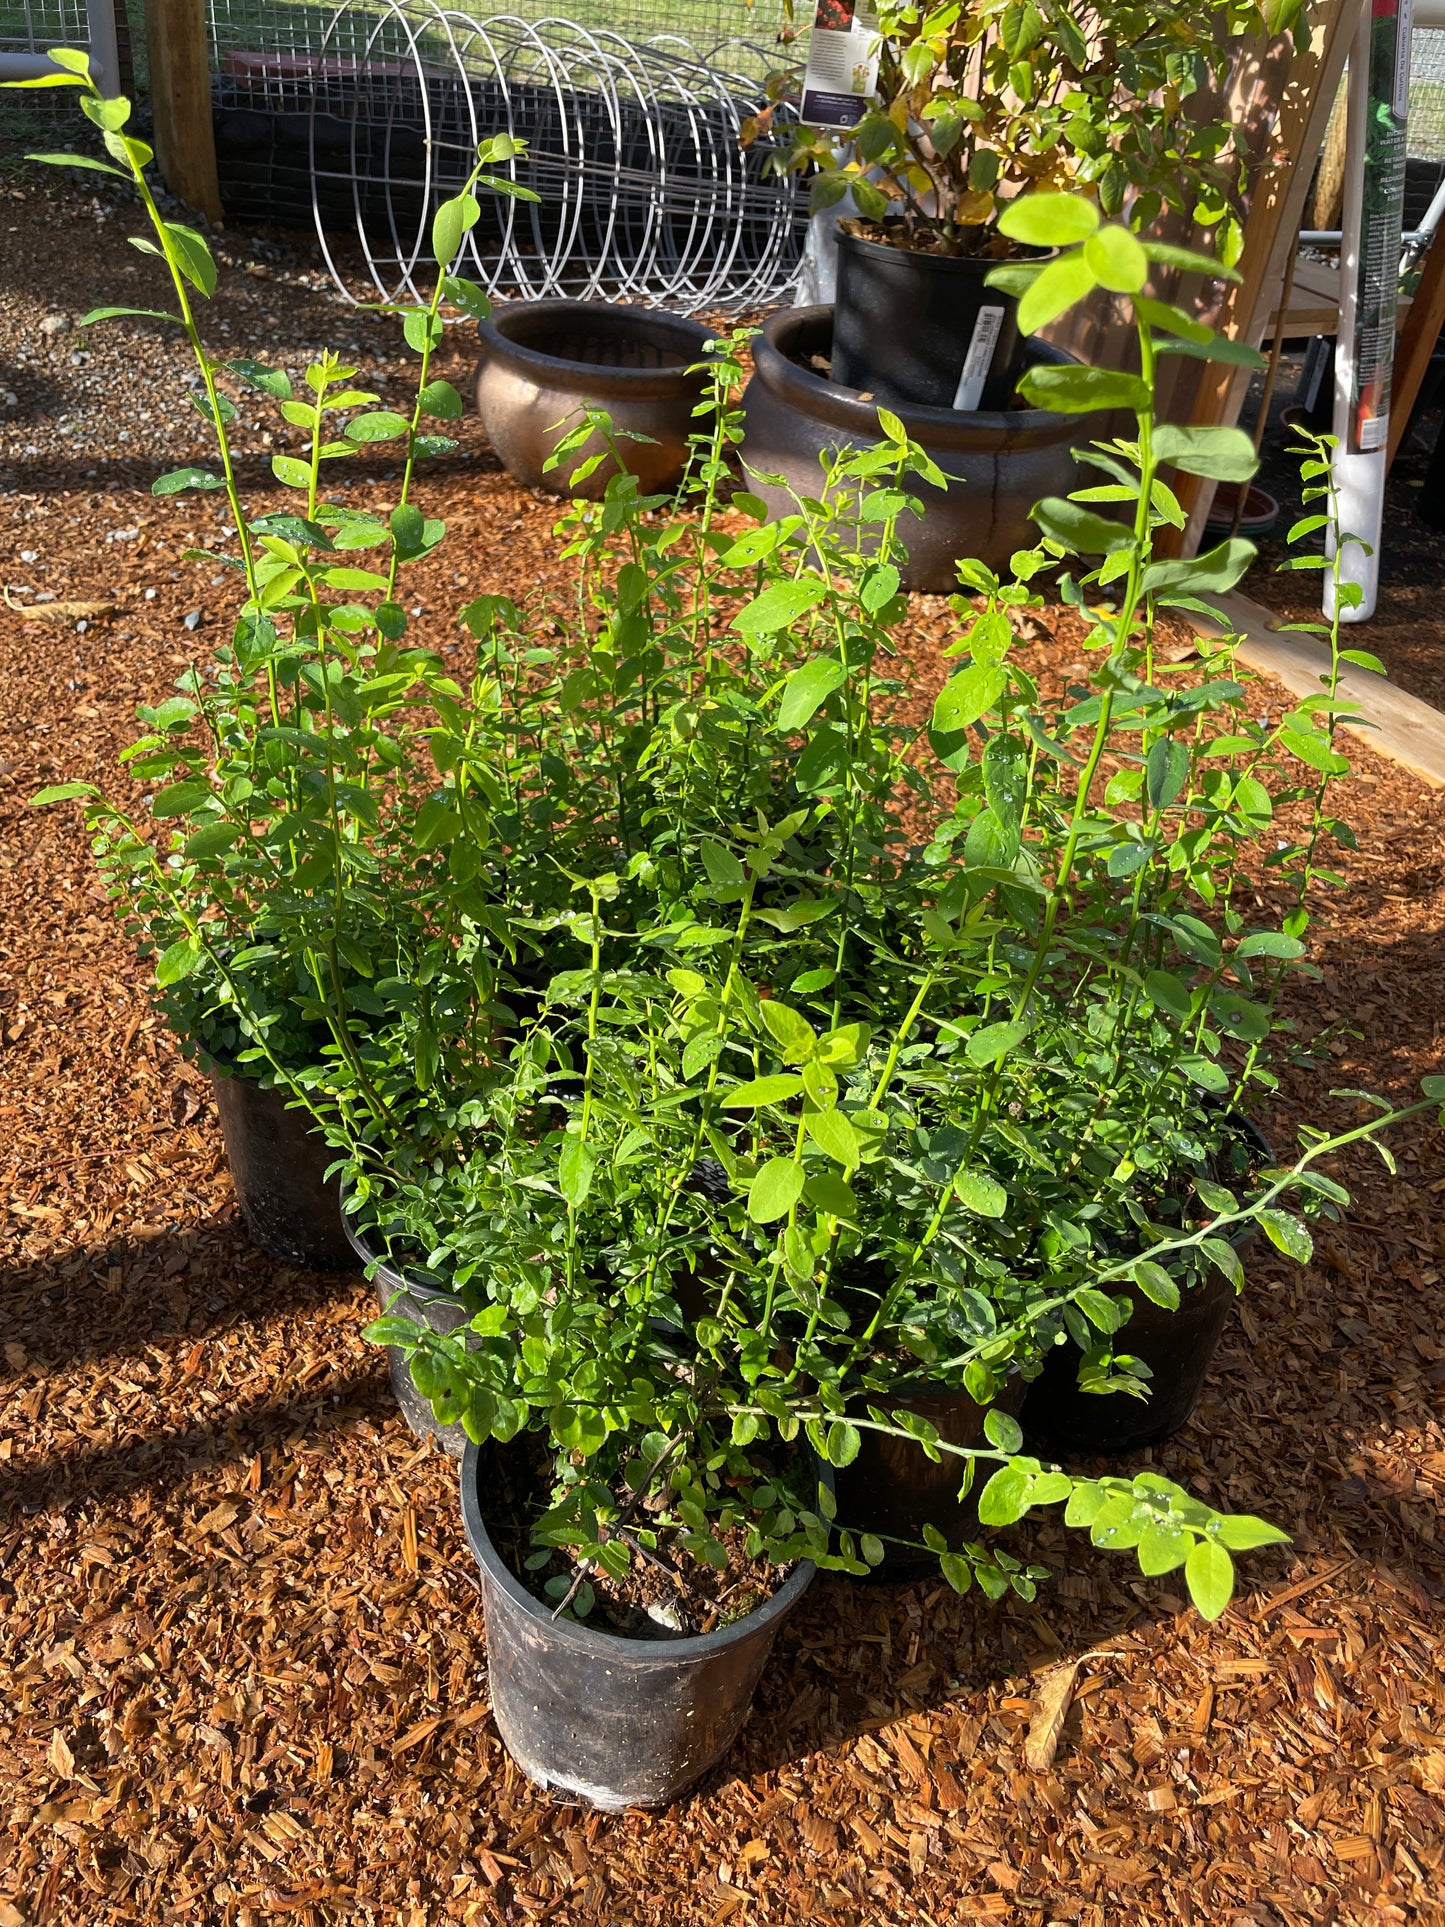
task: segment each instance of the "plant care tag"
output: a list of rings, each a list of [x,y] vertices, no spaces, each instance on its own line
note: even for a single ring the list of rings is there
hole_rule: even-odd
[[[955,411],[973,411],[978,409],[1001,330],[1005,311],[1002,306],[985,305],[979,308],[952,406]]]
[[[875,91],[879,61],[879,34],[876,14],[869,0],[818,0],[813,20],[799,118],[807,126],[854,128],[862,118],[866,104]]]

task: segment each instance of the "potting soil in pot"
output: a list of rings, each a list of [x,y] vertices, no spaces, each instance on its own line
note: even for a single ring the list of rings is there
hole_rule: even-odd
[[[678,1545],[676,1533],[661,1533],[655,1550],[639,1538],[654,1533],[653,1510],[644,1502],[626,1528],[632,1555],[626,1577],[616,1582],[603,1571],[588,1569],[581,1577],[593,1600],[586,1614],[577,1614],[590,1629],[633,1639],[673,1639],[720,1631],[761,1607],[780,1589],[795,1568],[775,1566],[747,1555],[745,1527],[716,1531],[729,1557],[721,1570]],[[539,1601],[553,1608],[578,1576],[576,1559],[559,1548],[535,1568],[529,1563],[540,1555],[531,1538],[532,1524],[548,1506],[553,1465],[550,1452],[540,1437],[530,1436],[491,1458],[498,1480],[486,1496],[488,1530],[499,1555],[516,1578]],[[586,1598],[580,1586],[571,1610]]]

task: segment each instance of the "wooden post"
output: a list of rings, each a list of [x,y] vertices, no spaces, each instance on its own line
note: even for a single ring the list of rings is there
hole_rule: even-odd
[[[217,224],[222,218],[211,107],[209,48],[204,0],[145,0],[151,100],[157,161],[167,189]]]
[[[1445,223],[1433,237],[1398,343],[1392,386],[1389,461],[1393,465],[1408,428],[1410,416],[1445,319]]]
[[[1290,248],[1295,247],[1314,162],[1324,139],[1363,0],[1322,0],[1309,11],[1313,29],[1309,48],[1291,62],[1270,160],[1254,185],[1245,225],[1244,251],[1237,266],[1243,280],[1230,286],[1213,324],[1229,336],[1257,345],[1270,318]],[[1205,364],[1188,420],[1196,426],[1235,422],[1248,382],[1248,373],[1225,364]],[[1181,475],[1176,492],[1190,522],[1177,547],[1190,554],[1197,545],[1214,491],[1214,483]]]

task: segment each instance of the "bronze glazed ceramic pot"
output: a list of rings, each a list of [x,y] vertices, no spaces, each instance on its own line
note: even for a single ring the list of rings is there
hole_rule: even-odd
[[[955,563],[971,556],[1004,573],[1014,551],[1035,546],[1039,531],[1028,518],[1030,508],[1043,496],[1066,494],[1076,481],[1071,446],[1086,438],[1085,416],[1022,407],[992,412],[906,405],[894,409],[911,438],[921,444],[951,482],[946,492],[910,477],[907,486],[925,505],[922,523],[905,514],[898,531],[910,554],[901,578],[905,589],[944,594],[958,589]],[[780,474],[799,495],[818,495],[822,450],[870,447],[880,439],[876,402],[834,382],[807,365],[812,356],[827,361],[832,351],[833,309],[826,305],[780,311],[769,319],[753,344],[755,372],[744,395],[743,463],[752,472],[747,485],[779,516],[796,511],[788,489],[761,482],[759,474]],[[1025,361],[1067,364],[1075,358],[1033,339],[1027,344]]]
[[[560,495],[600,499],[618,464],[609,458],[574,491],[568,479],[574,468],[604,445],[596,439],[555,469],[543,467],[566,431],[576,424],[584,400],[607,410],[620,434],[629,431],[651,438],[647,441],[618,440],[621,465],[637,476],[644,493],[671,491],[681,479],[687,456],[687,438],[694,430],[693,412],[707,392],[705,375],[687,372],[702,360],[713,331],[695,321],[643,307],[559,299],[500,306],[479,328],[483,348],[476,383],[477,407],[490,442],[509,474],[526,485]]]

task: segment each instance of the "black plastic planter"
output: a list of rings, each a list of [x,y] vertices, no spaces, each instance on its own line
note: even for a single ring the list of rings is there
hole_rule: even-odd
[[[952,1551],[978,1534],[976,1498],[992,1467],[982,1471],[970,1496],[961,1502],[957,1497],[966,1462],[946,1452],[936,1464],[914,1440],[864,1430],[857,1459],[835,1474],[838,1527],[884,1536],[885,1560],[868,1575],[876,1580],[907,1580],[937,1569],[936,1555],[887,1543],[889,1538],[921,1540],[925,1524],[938,1529]],[[908,1392],[869,1399],[882,1411],[906,1410],[930,1421],[944,1440],[962,1447],[985,1446],[984,1421],[989,1408],[1016,1416],[1025,1393],[1022,1381],[1015,1377],[1006,1382],[992,1408],[979,1405],[966,1391],[933,1384],[922,1385]]]
[[[833,379],[845,387],[870,393],[879,402],[968,412],[1007,410],[1024,363],[1024,343],[1017,328],[1017,298],[985,285],[985,278],[1000,262],[985,256],[962,257],[922,252],[864,238],[839,228]]]
[[[900,405],[897,411],[908,435],[926,450],[950,482],[945,490],[910,476],[907,487],[923,504],[923,521],[904,516],[898,532],[909,553],[901,571],[904,588],[934,594],[957,591],[957,560],[974,556],[992,569],[1005,570],[1014,551],[1032,547],[1039,533],[1028,512],[1043,496],[1068,494],[1077,474],[1071,447],[1087,437],[1086,417],[1026,407],[958,414],[953,409]],[[880,439],[877,404],[814,369],[832,353],[835,311],[826,305],[780,311],[769,318],[753,343],[754,371],[743,398],[744,440],[741,452],[751,487],[776,518],[796,513],[794,494],[816,497],[822,484],[822,453],[874,447]],[[1029,341],[1027,361],[1068,366],[1074,358],[1037,340]],[[786,487],[761,479],[781,475]]]
[[[1149,1394],[1144,1398],[1081,1391],[1077,1377],[1081,1354],[1073,1343],[1058,1344],[1048,1352],[1042,1372],[1029,1386],[1020,1417],[1028,1446],[1098,1456],[1124,1455],[1173,1436],[1187,1423],[1198,1401],[1237,1294],[1223,1274],[1211,1269],[1204,1282],[1181,1293],[1180,1307],[1173,1312],[1155,1304],[1129,1282],[1109,1286],[1111,1295],[1128,1296],[1134,1309],[1115,1339],[1119,1350],[1139,1358],[1150,1367]],[[1265,1136],[1246,1119],[1238,1124],[1259,1163],[1273,1163],[1273,1150]],[[1246,1253],[1256,1238],[1252,1226],[1230,1241],[1237,1255]]]
[[[413,1320],[445,1336],[468,1322],[473,1313],[454,1295],[408,1277],[383,1262],[377,1265],[373,1281],[380,1312]],[[419,1437],[436,1439],[450,1457],[460,1459],[469,1443],[461,1421],[443,1425],[435,1418],[430,1402],[414,1386],[405,1352],[398,1346],[386,1346],[391,1392],[410,1430]],[[351,1250],[364,1266],[371,1266],[376,1257],[343,1214],[342,1224]]]
[[[812,1562],[801,1562],[766,1604],[727,1627],[708,1634],[654,1641],[613,1635],[552,1615],[552,1609],[529,1593],[503,1562],[489,1536],[484,1505],[494,1453],[508,1448],[468,1446],[461,1467],[461,1501],[467,1538],[479,1564],[486,1624],[491,1705],[501,1736],[518,1765],[538,1784],[605,1811],[666,1806],[679,1797],[728,1750],[744,1723],[778,1628],[799,1602],[815,1574]]]
[[[269,1256],[318,1270],[351,1269],[354,1259],[341,1214],[339,1181],[324,1176],[337,1154],[311,1126],[306,1112],[288,1106],[286,1094],[240,1074],[216,1068],[209,1074],[237,1199],[253,1242]]]

